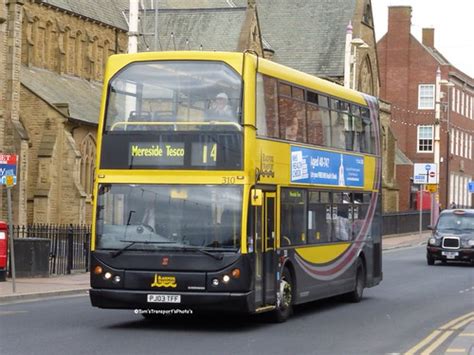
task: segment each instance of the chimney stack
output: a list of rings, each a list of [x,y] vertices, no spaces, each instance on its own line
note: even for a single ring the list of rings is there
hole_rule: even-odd
[[[422,44],[430,48],[434,48],[434,28],[423,28],[422,31]]]
[[[411,24],[411,16],[412,8],[409,6],[389,6],[388,27],[388,33],[396,34],[399,36],[407,38],[410,34]]]

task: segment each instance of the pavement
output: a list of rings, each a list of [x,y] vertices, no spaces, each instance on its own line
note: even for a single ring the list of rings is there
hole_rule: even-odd
[[[90,277],[89,273],[75,273],[70,275],[52,276],[45,278],[16,278],[15,287],[17,292],[13,292],[12,280],[9,278],[5,281],[0,283],[0,304],[45,298],[75,295],[87,295],[90,287]],[[423,233],[386,236],[383,237],[383,250],[388,250],[424,244],[428,240],[429,232],[423,232]]]

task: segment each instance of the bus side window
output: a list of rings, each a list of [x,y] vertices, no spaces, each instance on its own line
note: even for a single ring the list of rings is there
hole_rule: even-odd
[[[329,192],[319,191],[310,191],[309,194],[308,217],[308,243],[313,244],[330,242],[331,232],[331,218],[329,214],[329,221],[327,218],[327,203],[329,196]]]
[[[331,223],[326,221],[326,204],[317,203],[308,206],[308,243],[325,243],[330,241],[331,227]]]
[[[279,131],[277,89],[277,80],[275,79],[259,73],[257,76],[257,119],[256,117],[257,131],[258,135],[271,137],[275,138],[279,138]]]
[[[282,189],[281,212],[281,233],[282,237],[281,240],[282,246],[288,245],[288,241],[291,245],[297,245],[306,244],[306,216],[307,218],[306,209],[306,191],[297,189]],[[284,238],[288,238],[288,240]]]

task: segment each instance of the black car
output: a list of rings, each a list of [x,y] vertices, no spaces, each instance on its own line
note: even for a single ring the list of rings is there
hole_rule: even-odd
[[[474,209],[454,209],[442,211],[435,227],[429,226],[428,228],[432,230],[432,235],[429,239],[427,245],[427,261],[428,265],[434,265],[435,261],[439,260],[443,262],[452,261],[464,261],[474,263]]]

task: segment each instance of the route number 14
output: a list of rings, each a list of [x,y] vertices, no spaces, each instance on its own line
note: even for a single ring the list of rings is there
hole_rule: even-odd
[[[206,144],[203,145],[202,150],[202,162],[205,164],[209,162],[207,161],[211,161],[216,162],[217,158],[217,144],[215,143],[209,146]]]

